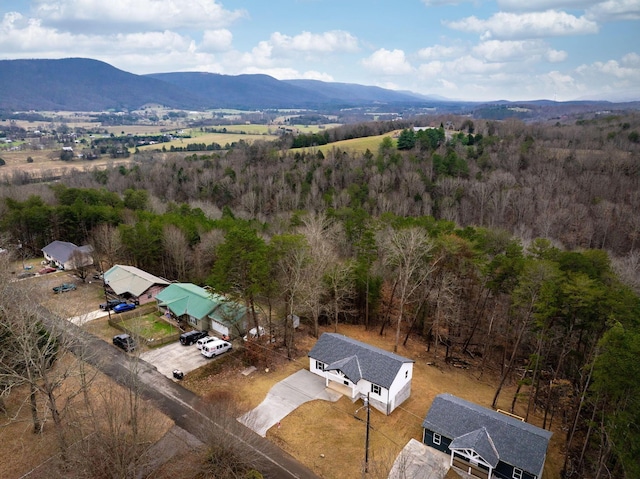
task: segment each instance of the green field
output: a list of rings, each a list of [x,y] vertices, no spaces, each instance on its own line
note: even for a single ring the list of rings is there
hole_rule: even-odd
[[[277,138],[278,125],[238,124],[236,125],[217,125],[205,127],[210,129],[223,130],[227,131],[223,133],[210,133],[204,132],[199,129],[188,129],[180,130],[184,134],[190,135],[192,138],[179,138],[167,143],[138,147],[141,151],[162,149],[163,145],[167,150],[173,146],[177,148],[181,147],[185,148],[189,143],[204,143],[208,145],[212,143],[216,143],[223,147],[228,144],[236,142],[243,141],[250,143],[256,140],[262,140],[269,141]],[[315,133],[322,130],[319,125],[287,125],[286,128],[290,128],[297,132],[302,134]],[[175,130],[170,132],[174,134],[181,134]],[[339,125],[329,125],[332,127]]]
[[[391,137],[395,146],[397,141],[392,137],[398,132],[391,132],[381,135],[340,141],[312,148],[304,148],[298,149],[307,152],[314,152],[321,151],[325,155],[335,147],[344,151],[363,153],[368,149],[373,153],[377,152],[384,137]]]

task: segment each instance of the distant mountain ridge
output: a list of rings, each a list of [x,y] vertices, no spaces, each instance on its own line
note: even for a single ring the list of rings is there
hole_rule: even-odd
[[[315,108],[361,106],[392,103],[405,104],[420,104],[426,101],[422,96],[354,84],[324,82],[308,80],[293,80],[281,81],[267,75],[239,75],[235,76],[200,72],[166,73],[139,75],[120,70],[102,61],[82,58],[68,58],[64,59],[0,60],[0,109],[14,111],[33,110],[101,111],[110,109],[123,110],[134,110],[151,103],[164,105],[171,108],[190,109],[230,108],[247,109],[284,108]]]
[[[102,61],[84,58],[60,59],[0,60],[0,111],[104,111],[108,110],[127,111],[139,109],[146,105],[157,104],[176,109],[201,110],[220,108],[233,108],[243,110],[285,109],[290,108],[324,110],[355,108],[389,108],[385,111],[417,111],[435,107],[440,112],[469,114],[498,119],[514,115],[522,119],[549,118],[569,112],[615,109],[640,109],[640,102],[614,103],[603,101],[573,102],[555,102],[548,100],[513,102],[504,101],[488,102],[466,102],[419,94],[407,91],[396,91],[373,86],[312,80],[278,80],[267,75],[257,74],[236,76],[202,72],[183,72],[137,75],[116,68]],[[511,107],[518,107],[524,111],[513,112]]]

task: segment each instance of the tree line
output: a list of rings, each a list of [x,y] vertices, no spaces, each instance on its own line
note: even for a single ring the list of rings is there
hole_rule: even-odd
[[[457,132],[435,146],[426,141],[400,151],[390,139],[381,142],[378,152],[350,153],[334,148],[328,155],[291,150],[263,142],[242,145],[223,154],[139,158],[131,166],[74,176],[52,186],[35,185],[10,189],[3,206],[1,228],[37,251],[52,239],[92,243],[97,254],[110,264],[127,263],[172,279],[207,284],[245,303],[255,321],[258,315],[272,320],[300,315],[317,335],[319,325],[347,322],[394,333],[396,351],[413,335],[421,337],[437,359],[456,364],[472,363],[480,375],[490,372],[499,374],[494,405],[507,381],[517,381],[518,391],[510,401],[525,406],[526,416],[540,410],[547,428],[560,421],[567,431],[565,477],[601,477],[607,470],[621,477],[636,477],[640,444],[638,388],[640,373],[632,360],[640,345],[639,304],[633,265],[635,242],[633,219],[618,215],[638,199],[637,151],[627,138],[637,119],[604,118],[585,125],[526,125],[516,122],[466,122],[464,135]],[[296,350],[291,325],[285,321],[283,339],[290,355]],[[626,262],[615,257],[627,253]]]

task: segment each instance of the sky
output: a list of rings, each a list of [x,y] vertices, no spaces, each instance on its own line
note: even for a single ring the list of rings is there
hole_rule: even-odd
[[[640,0],[215,0],[0,0],[0,60],[19,59],[84,57],[104,61],[117,68],[136,74],[195,71],[232,75],[262,73],[278,79],[308,79],[376,86],[463,101],[587,100],[640,101]]]

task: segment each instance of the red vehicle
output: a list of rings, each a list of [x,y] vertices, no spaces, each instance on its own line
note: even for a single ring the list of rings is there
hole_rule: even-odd
[[[38,274],[46,274],[51,273],[57,271],[57,269],[52,267],[45,267],[38,271]]]

